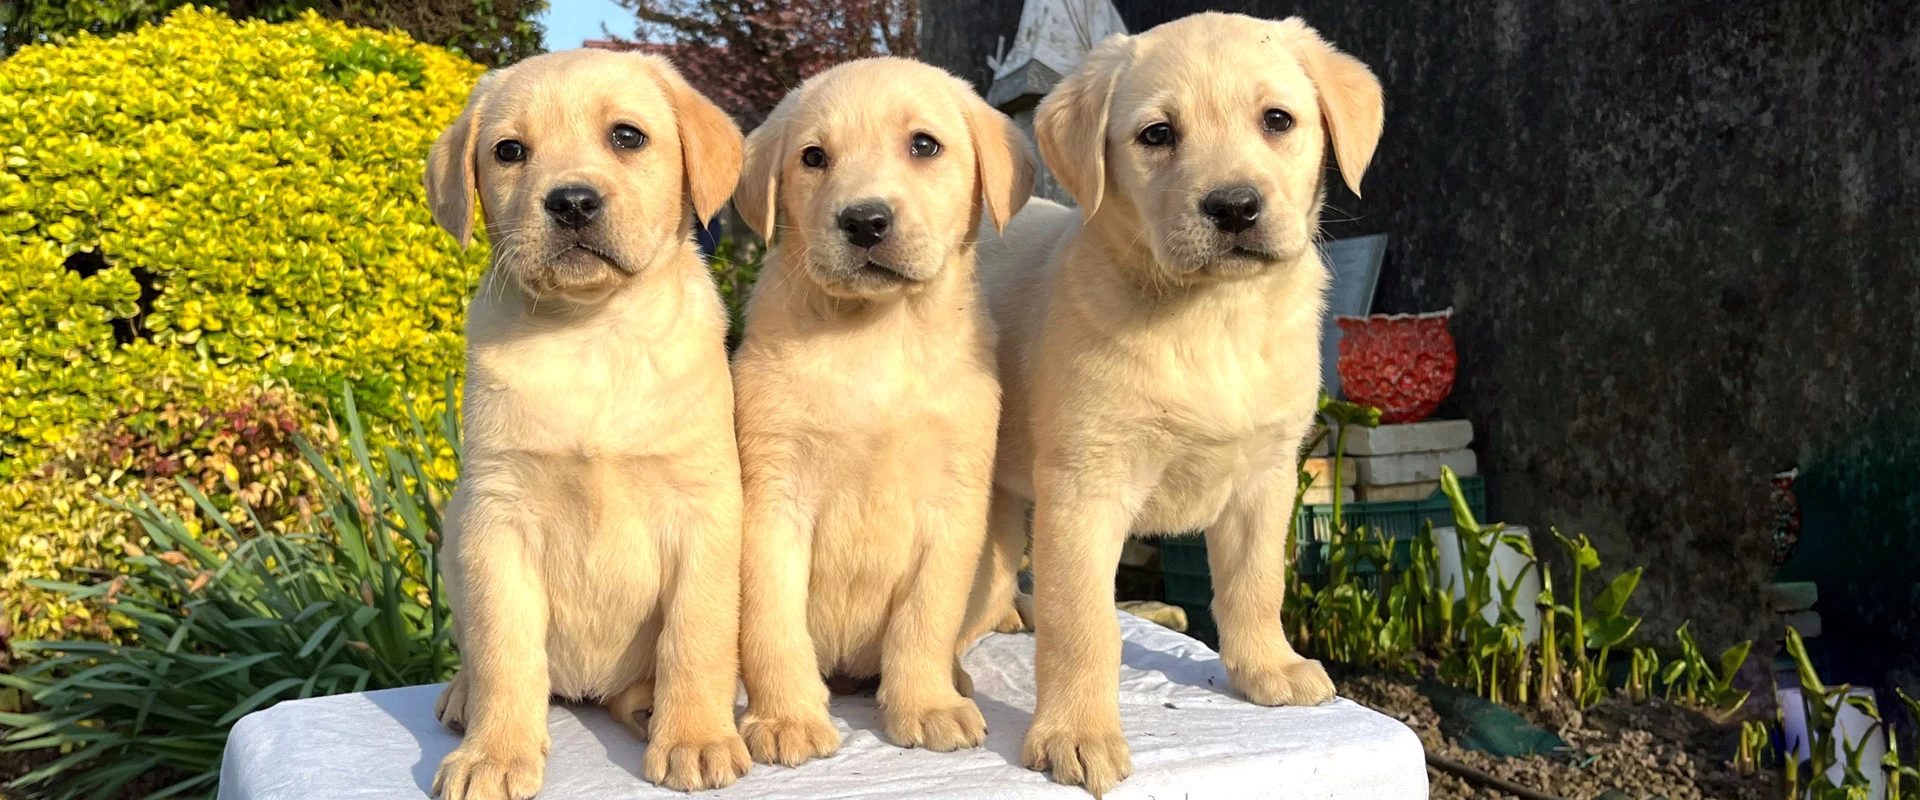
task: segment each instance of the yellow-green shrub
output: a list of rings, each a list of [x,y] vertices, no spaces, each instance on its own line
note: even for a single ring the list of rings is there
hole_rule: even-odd
[[[482,249],[464,253],[432,224],[421,187],[422,161],[434,135],[454,118],[481,68],[447,51],[420,46],[400,35],[349,28],[311,15],[287,24],[237,23],[208,10],[183,9],[159,25],[107,40],[82,35],[63,46],[30,46],[0,64],[0,268],[0,426],[0,479],[22,473],[45,458],[45,449],[125,405],[157,407],[170,397],[156,387],[188,391],[215,378],[279,377],[310,398],[336,395],[343,378],[354,382],[371,416],[396,420],[401,391],[435,389],[460,366],[462,303],[485,261]]]
[[[0,551],[7,554],[5,571],[0,573],[0,595],[7,599],[0,627],[10,627],[25,639],[115,638],[103,606],[72,601],[62,593],[29,586],[30,579],[87,581],[86,571],[112,571],[124,556],[148,546],[137,520],[101,501],[100,497],[132,506],[143,494],[180,517],[186,529],[209,545],[225,537],[217,522],[179,485],[182,480],[208,498],[235,530],[250,531],[255,526],[283,533],[312,513],[316,477],[295,444],[296,434],[318,439],[323,445],[338,436],[331,426],[318,423],[314,413],[283,387],[268,385],[218,385],[196,400],[171,402],[158,408],[128,407],[112,419],[60,444],[55,455],[32,471],[0,485]]]
[[[218,415],[243,387],[284,385],[293,404],[327,405],[350,380],[370,423],[403,421],[405,396],[434,397],[461,366],[464,301],[485,263],[484,247],[463,253],[430,219],[419,177],[431,139],[455,117],[481,68],[450,52],[416,44],[402,35],[356,29],[309,15],[289,24],[237,23],[211,11],[184,9],[158,25],[106,40],[80,35],[59,46],[30,46],[0,63],[0,499],[0,603],[20,639],[99,634],[97,614],[56,603],[24,586],[27,578],[75,579],[80,569],[117,569],[125,516],[92,499],[161,483],[128,473],[102,442],[160,408]],[[292,486],[301,476],[277,473],[284,459],[264,466],[262,487]]]

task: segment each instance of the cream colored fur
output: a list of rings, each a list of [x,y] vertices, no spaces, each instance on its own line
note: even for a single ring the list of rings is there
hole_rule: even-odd
[[[1300,20],[1270,21],[1210,12],[1105,41],[1036,110],[1036,136],[1047,164],[1081,204],[1081,212],[1035,200],[1007,226],[1003,238],[981,245],[981,275],[999,331],[1003,397],[991,540],[965,635],[976,636],[1008,618],[1027,505],[1033,503],[1034,616],[1038,639],[1036,712],[1022,751],[1025,764],[1100,795],[1132,771],[1116,703],[1120,647],[1113,602],[1117,560],[1125,537],[1206,529],[1222,655],[1234,687],[1261,705],[1318,704],[1334,690],[1322,666],[1295,653],[1281,628],[1286,532],[1296,486],[1295,458],[1317,403],[1321,317],[1329,276],[1312,245],[1323,197],[1322,174],[1329,136],[1346,180],[1355,190],[1381,130],[1381,88],[1363,64],[1333,49]],[[1198,206],[1211,189],[1251,185],[1264,198],[1257,225],[1236,235],[1216,228]],[[1145,128],[1164,121],[1175,128],[1171,147],[1149,147],[1138,139]],[[1267,108],[1291,113],[1291,129],[1267,130]]]
[[[638,734],[651,737],[642,766],[648,780],[683,791],[729,785],[751,765],[733,720],[741,495],[725,347],[726,315],[689,235],[694,212],[708,219],[725,200],[740,168],[741,137],[731,122],[659,57],[581,50],[535,57],[481,79],[461,117],[441,136],[431,152],[425,181],[436,219],[465,244],[471,235],[476,189],[492,244],[492,264],[469,308],[463,430],[465,475],[449,505],[442,562],[464,666],[438,702],[442,721],[465,732],[464,742],[439,765],[433,792],[452,800],[531,797],[541,786],[548,747],[548,698],[600,701]],[[604,197],[599,218],[577,232],[555,224],[541,206],[550,189],[564,184],[592,186]],[[630,124],[648,137],[642,148],[615,149],[610,131]],[[503,164],[495,149],[503,140],[520,141],[530,156]]]
[[[879,694],[887,738],[898,745],[944,751],[980,745],[986,728],[978,708],[957,690],[956,646],[975,565],[983,548],[998,405],[993,326],[979,298],[975,270],[976,227],[983,214],[999,225],[1020,208],[1030,193],[1034,166],[1024,136],[959,80],[924,64],[884,57],[843,64],[803,83],[750,137],[736,207],[772,244],[748,307],[745,337],[733,365],[746,505],[741,648],[750,705],[740,725],[754,759],[790,765],[832,753],[839,744],[822,675],[882,676]],[[844,207],[876,200],[890,205],[894,221],[884,240],[870,249],[854,246],[836,220]],[[928,158],[910,153],[914,134],[930,135],[942,149]],[[805,164],[809,148],[819,148],[820,167]]]

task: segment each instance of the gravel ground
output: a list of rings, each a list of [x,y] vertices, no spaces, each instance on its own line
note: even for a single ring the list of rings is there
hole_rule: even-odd
[[[1419,736],[1429,752],[1564,800],[1595,800],[1609,790],[1617,790],[1632,800],[1767,800],[1778,796],[1769,773],[1749,775],[1736,772],[1724,761],[1729,736],[1737,734],[1737,726],[1716,725],[1701,714],[1657,699],[1637,702],[1609,699],[1583,713],[1569,709],[1556,713],[1525,712],[1529,717],[1559,733],[1574,749],[1574,756],[1538,756],[1504,759],[1459,747],[1443,735],[1433,706],[1405,677],[1374,675],[1347,676],[1339,683],[1342,695],[1406,722]],[[1429,766],[1433,800],[1503,800],[1517,796],[1483,788]]]

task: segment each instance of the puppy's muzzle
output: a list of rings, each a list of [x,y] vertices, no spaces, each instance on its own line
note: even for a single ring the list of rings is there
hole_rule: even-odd
[[[1261,211],[1262,199],[1258,190],[1250,186],[1243,185],[1213,189],[1200,201],[1199,211],[1210,219],[1218,230],[1229,235],[1235,235],[1250,229],[1257,223]]]
[[[604,204],[602,196],[594,187],[583,185],[568,185],[555,188],[544,199],[543,206],[549,217],[560,227],[571,230],[583,229],[597,219]]]

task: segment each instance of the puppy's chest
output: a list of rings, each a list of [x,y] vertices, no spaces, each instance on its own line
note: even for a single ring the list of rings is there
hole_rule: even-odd
[[[554,344],[521,348],[515,353],[497,353],[477,361],[468,379],[484,383],[478,411],[494,429],[507,434],[499,444],[519,450],[592,456],[601,453],[645,452],[662,428],[689,422],[683,418],[690,410],[684,400],[711,390],[704,376],[662,358],[651,348],[617,343],[569,347]]]
[[[1264,342],[1252,339],[1158,353],[1160,374],[1179,377],[1174,380],[1143,382],[1135,387],[1138,430],[1150,431],[1163,458],[1160,475],[1135,529],[1143,533],[1179,532],[1210,524],[1228,503],[1234,487],[1245,476],[1289,465],[1312,415],[1320,382],[1316,340],[1307,340],[1307,354],[1294,342]]]
[[[1133,370],[1116,371],[1115,378],[1131,385],[1120,390],[1139,399],[1135,409],[1143,422],[1168,433],[1180,444],[1197,448],[1255,445],[1272,437],[1277,429],[1289,428],[1311,414],[1321,381],[1316,338],[1301,342],[1213,337],[1167,343],[1132,353]]]
[[[810,418],[822,421],[825,432],[910,432],[923,427],[964,427],[997,410],[998,386],[988,362],[957,352],[925,353],[879,346],[870,350],[847,348],[829,358],[812,360],[793,382],[810,389],[800,401],[812,406]]]

